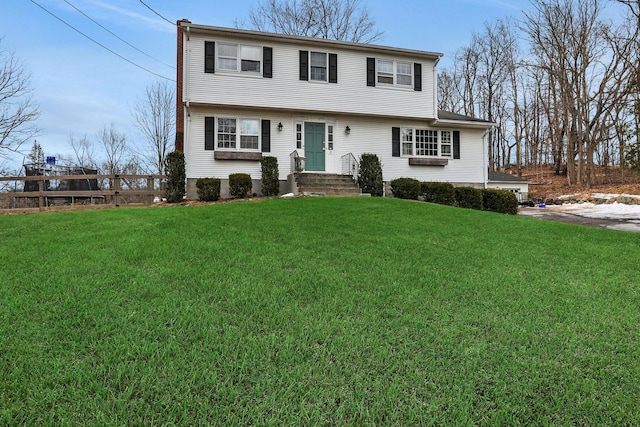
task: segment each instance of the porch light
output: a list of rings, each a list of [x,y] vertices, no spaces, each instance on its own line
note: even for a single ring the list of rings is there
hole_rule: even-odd
[[[283,129],[283,125],[280,121],[278,124],[278,131],[282,131]]]
[[[346,134],[349,135],[351,130],[349,126],[346,126],[345,131]]]

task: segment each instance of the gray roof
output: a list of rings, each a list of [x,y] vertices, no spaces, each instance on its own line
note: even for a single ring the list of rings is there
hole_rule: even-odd
[[[487,123],[488,124],[493,123],[487,120],[476,118],[459,114],[454,113],[442,110],[438,110],[438,118],[444,120],[464,121],[469,122]]]
[[[489,181],[506,182],[517,182],[524,183],[529,181],[524,178],[505,173],[499,172],[489,172],[488,177]]]
[[[442,53],[378,45],[352,42],[310,37],[246,30],[242,29],[211,26],[199,24],[195,24],[188,20],[182,20],[177,23],[183,27],[195,31],[239,37],[247,37],[255,39],[282,41],[340,47],[355,50],[377,52],[382,52],[388,54],[397,54],[422,57],[437,61],[444,55]]]

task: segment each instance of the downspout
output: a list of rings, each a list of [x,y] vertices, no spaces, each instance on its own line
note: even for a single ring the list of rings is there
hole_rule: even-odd
[[[435,61],[433,68],[433,86],[434,90],[433,95],[433,105],[434,117],[435,117],[437,121],[439,117],[438,112],[438,85],[437,66],[440,60],[439,56]]]

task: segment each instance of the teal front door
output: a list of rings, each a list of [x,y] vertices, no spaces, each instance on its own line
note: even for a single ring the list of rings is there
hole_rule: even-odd
[[[325,171],[325,123],[305,123],[305,151],[306,163],[305,170],[310,171]]]

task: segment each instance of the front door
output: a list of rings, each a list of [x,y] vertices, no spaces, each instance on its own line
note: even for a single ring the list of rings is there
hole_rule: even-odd
[[[325,123],[305,123],[305,153],[306,161],[305,170],[312,171],[325,171]]]

